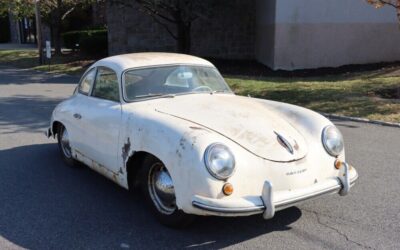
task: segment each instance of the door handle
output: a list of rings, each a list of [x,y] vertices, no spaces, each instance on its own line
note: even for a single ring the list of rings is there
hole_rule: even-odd
[[[80,114],[76,113],[72,116],[77,119],[81,119],[82,117]]]

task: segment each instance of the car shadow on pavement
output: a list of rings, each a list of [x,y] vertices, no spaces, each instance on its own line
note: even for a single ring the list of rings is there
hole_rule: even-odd
[[[108,249],[129,248],[133,249],[174,248],[220,248],[229,246],[275,231],[285,231],[291,229],[290,224],[298,220],[302,214],[298,208],[294,207],[277,213],[272,220],[264,221],[261,215],[237,218],[199,217],[191,226],[182,230],[176,230],[164,227],[157,222],[145,206],[140,195],[133,195],[117,185],[87,168],[72,168],[65,165],[60,157],[56,143],[46,144],[28,145],[0,151],[0,236],[12,245],[33,249]]]

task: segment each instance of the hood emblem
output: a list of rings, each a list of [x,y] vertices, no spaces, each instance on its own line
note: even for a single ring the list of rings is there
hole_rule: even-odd
[[[283,136],[275,131],[273,132],[277,135],[277,139],[280,144],[281,145],[287,149],[291,154],[294,154],[294,149],[290,142]],[[296,147],[298,148],[297,142],[295,146]]]

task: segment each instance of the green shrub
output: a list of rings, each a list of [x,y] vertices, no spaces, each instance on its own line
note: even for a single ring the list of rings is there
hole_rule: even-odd
[[[80,38],[82,31],[71,31],[62,34],[63,44],[64,42],[64,47],[70,49],[74,49],[78,48],[75,45],[80,43]]]
[[[83,31],[73,31],[67,32],[62,35],[65,47],[71,49],[77,49],[76,44],[79,44],[79,48],[82,54],[89,56],[103,56],[107,55],[108,47],[107,30],[87,30]]]

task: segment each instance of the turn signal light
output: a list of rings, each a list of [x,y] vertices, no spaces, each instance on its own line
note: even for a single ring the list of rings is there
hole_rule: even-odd
[[[232,194],[233,192],[233,185],[229,183],[225,183],[222,190],[224,194],[228,196]]]
[[[334,166],[335,164],[335,168],[339,170],[342,166],[342,162],[340,160],[336,160]]]

